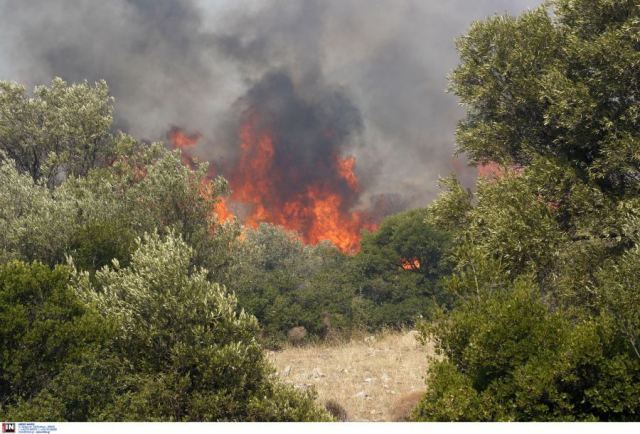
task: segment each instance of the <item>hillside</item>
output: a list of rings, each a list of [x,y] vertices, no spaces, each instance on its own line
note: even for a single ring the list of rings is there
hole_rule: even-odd
[[[330,399],[337,401],[346,409],[349,421],[388,421],[394,419],[394,410],[406,396],[424,391],[424,377],[428,360],[427,356],[433,354],[433,348],[426,348],[416,340],[417,331],[403,332],[387,332],[373,336],[354,338],[345,343],[335,344],[322,343],[301,347],[289,347],[277,352],[270,352],[269,356],[274,363],[282,380],[299,388],[316,387],[319,403],[323,404]]]

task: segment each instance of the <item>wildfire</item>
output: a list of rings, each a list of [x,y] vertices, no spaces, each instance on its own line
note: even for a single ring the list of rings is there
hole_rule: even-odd
[[[181,128],[173,127],[168,134],[168,138],[171,144],[175,147],[182,149],[193,147],[202,137],[200,133],[189,134],[185,133]]]
[[[420,269],[421,267],[421,263],[419,259],[417,258],[404,258],[402,259],[401,260],[400,265],[404,270],[411,271],[416,271]]]
[[[256,227],[261,221],[276,224],[299,233],[305,243],[315,244],[323,240],[329,240],[342,251],[349,253],[357,251],[360,246],[360,231],[364,228],[372,230],[376,227],[363,212],[351,210],[358,196],[359,186],[355,170],[355,158],[334,156],[329,158],[322,169],[327,175],[325,179],[308,180],[307,175],[285,156],[277,154],[276,138],[269,130],[259,126],[259,117],[251,113],[240,126],[239,139],[240,155],[234,167],[224,168],[232,191],[231,196],[225,201],[216,202],[214,211],[222,222],[234,216],[230,209],[240,208],[238,215],[248,227]],[[200,138],[199,134],[190,135],[174,128],[169,134],[169,139],[173,146],[184,150],[196,144]],[[186,151],[188,161],[192,161],[188,151]]]
[[[498,180],[502,178],[508,174],[513,174],[518,175],[522,174],[523,170],[523,166],[513,165],[507,166],[501,165],[496,162],[488,162],[478,166],[477,171],[478,177],[487,180]]]
[[[495,162],[489,162],[478,166],[478,177],[488,179],[498,179],[504,177],[504,170],[502,166]]]
[[[172,127],[170,131],[166,134],[169,142],[174,148],[178,148],[182,150],[182,161],[187,167],[194,168],[194,161],[188,150],[196,145],[201,138],[201,133],[188,134],[178,127]]]

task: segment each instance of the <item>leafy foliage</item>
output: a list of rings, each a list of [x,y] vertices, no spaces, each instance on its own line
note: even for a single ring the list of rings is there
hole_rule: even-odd
[[[364,234],[362,241],[362,251],[355,257],[351,279],[360,298],[359,315],[359,322],[374,328],[385,326],[408,325],[413,324],[417,318],[427,314],[436,305],[448,302],[438,283],[439,278],[449,273],[449,267],[443,255],[448,246],[448,236],[446,232],[425,221],[425,210],[417,209],[389,217],[384,220],[377,231]]]
[[[640,401],[637,385],[640,380],[640,360],[624,350],[624,344],[608,316],[585,319],[573,324],[562,311],[550,312],[531,283],[520,281],[511,289],[496,292],[481,299],[467,301],[449,316],[426,331],[436,337],[445,361],[434,361],[430,368],[430,388],[414,415],[419,420],[457,421],[472,420],[490,421],[573,420],[637,420]]]
[[[468,107],[468,116],[458,129],[458,144],[477,162],[497,161],[504,165],[500,178],[480,180],[474,197],[465,198],[459,185],[448,180],[448,191],[428,209],[427,221],[451,232],[453,243],[449,253],[455,272],[443,284],[456,298],[455,308],[424,328],[423,337],[434,339],[443,358],[430,366],[428,392],[413,416],[419,420],[638,420],[640,374],[638,304],[638,227],[637,138],[637,79],[628,69],[638,58],[637,28],[639,10],[634,1],[552,1],[553,13],[544,7],[516,18],[499,17],[475,24],[459,45],[463,64],[454,73],[452,87]]]
[[[131,363],[136,376],[128,392],[119,396],[114,409],[117,418],[167,420],[245,420],[257,417],[272,420],[285,420],[292,418],[311,420],[324,418],[324,413],[314,407],[310,398],[272,382],[271,370],[256,339],[257,323],[254,317],[236,309],[236,300],[219,285],[210,283],[204,270],[190,268],[193,250],[181,240],[170,234],[162,240],[157,234],[138,239],[129,267],[121,268],[116,261],[113,268],[105,268],[97,272],[93,284],[86,273],[77,276],[80,293],[106,317],[116,318],[122,332],[116,340],[116,348]],[[292,402],[299,407],[291,409]]]
[[[69,85],[58,77],[48,86],[39,86],[34,89],[33,97],[26,96],[25,87],[6,81],[0,82],[0,150],[5,152],[16,164],[20,171],[29,174],[35,181],[44,180],[50,187],[69,175],[86,175],[91,168],[103,164],[111,158],[114,150],[114,142],[110,130],[113,119],[113,102],[108,93],[108,87],[104,81],[98,82],[92,87],[85,83]]]
[[[98,366],[100,355],[108,346],[115,330],[113,322],[104,320],[95,309],[83,303],[69,286],[73,271],[67,266],[58,266],[52,270],[40,263],[26,264],[22,262],[13,261],[0,266],[0,342],[2,349],[0,384],[0,404],[3,414],[25,415],[26,420],[46,419],[51,420],[69,419],[74,420],[88,419],[90,412],[89,406],[100,400],[98,390],[110,377],[106,376],[93,383],[97,376],[79,377],[72,374],[93,361],[92,367]],[[85,395],[86,400],[78,397],[78,393],[70,393],[64,401],[44,391],[59,387],[60,383],[67,382],[77,390],[82,388],[82,380],[89,383],[95,393]]]
[[[19,173],[11,160],[0,163],[0,183],[8,187],[0,193],[0,222],[8,227],[0,236],[0,257],[42,261],[51,265],[64,261],[67,255],[75,257],[77,266],[93,271],[109,263],[114,258],[126,263],[135,237],[146,232],[176,230],[190,243],[198,247],[196,261],[213,269],[224,261],[220,257],[223,247],[238,231],[233,225],[221,226],[213,237],[209,235],[214,225],[211,210],[219,195],[226,191],[226,182],[220,178],[213,181],[206,181],[206,166],[193,171],[183,165],[178,152],[168,152],[159,145],[142,148],[125,135],[120,137],[121,152],[136,152],[135,159],[123,154],[108,168],[93,170],[84,178],[71,178],[52,191],[32,180],[29,176]]]
[[[325,420],[329,417],[314,404],[313,395],[276,383],[262,350],[256,339],[257,323],[254,317],[236,309],[236,301],[220,285],[209,283],[205,270],[191,269],[192,249],[171,234],[162,240],[156,233],[137,240],[130,266],[123,268],[115,261],[113,268],[103,268],[91,279],[87,272],[73,274],[69,268],[61,266],[52,271],[40,264],[10,263],[0,269],[3,306],[13,306],[2,311],[2,319],[7,319],[1,336],[3,345],[2,405],[13,418],[57,420],[146,420],[169,421],[206,420]]]
[[[377,329],[381,327],[413,324],[418,317],[424,315],[439,302],[445,302],[437,280],[449,271],[442,256],[448,241],[446,233],[424,222],[425,210],[415,210],[386,219],[377,231],[363,236],[362,251],[354,257],[344,255],[331,245],[304,246],[296,235],[271,225],[262,224],[254,230],[247,230],[231,249],[232,259],[225,283],[236,291],[241,306],[256,315],[268,336],[277,339],[283,339],[290,327],[303,326],[312,336],[323,337],[358,327]],[[413,264],[408,270],[402,267],[404,262]]]
[[[343,284],[344,278],[344,264],[349,259],[331,245],[304,246],[296,235],[285,231],[273,225],[261,224],[255,230],[247,229],[242,238],[237,240],[231,250],[232,259],[226,283],[233,288],[242,306],[257,317],[267,335],[276,340],[284,338],[289,329],[296,326],[303,326],[314,336],[324,336],[332,330],[338,330],[351,325],[351,300],[353,296],[351,288]]]
[[[459,146],[478,162],[497,161],[509,164],[529,164],[534,156],[541,155],[562,161],[607,190],[618,193],[638,192],[639,161],[637,151],[639,136],[638,81],[635,66],[639,60],[638,37],[640,26],[640,11],[635,0],[598,0],[594,1],[552,0],[553,13],[543,7],[516,17],[497,17],[474,24],[468,35],[457,41],[462,63],[452,75],[452,88],[468,109],[466,119],[460,126],[457,137]]]

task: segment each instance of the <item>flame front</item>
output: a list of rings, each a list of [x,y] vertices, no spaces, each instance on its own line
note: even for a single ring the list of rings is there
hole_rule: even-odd
[[[330,241],[346,254],[356,252],[360,247],[360,231],[365,228],[371,230],[375,229],[373,222],[364,212],[352,210],[360,189],[355,171],[355,157],[342,158],[335,155],[328,158],[329,163],[317,162],[330,166],[323,171],[329,176],[309,183],[302,170],[292,160],[289,165],[276,164],[276,154],[278,150],[272,133],[258,127],[258,115],[252,114],[245,119],[240,128],[239,135],[240,156],[233,168],[224,168],[232,191],[231,196],[224,201],[217,202],[214,211],[221,222],[233,217],[232,209],[239,209],[237,213],[247,227],[254,227],[263,222],[276,224],[297,232],[306,244],[315,244],[324,240]],[[191,149],[201,137],[198,133],[190,135],[174,128],[168,136],[172,145],[183,150],[185,163],[192,164]],[[281,155],[281,160],[288,160]]]
[[[230,176],[230,183],[232,191],[231,201],[248,205],[250,209],[244,221],[247,226],[255,227],[262,222],[273,223],[298,232],[306,243],[315,244],[323,240],[329,240],[344,252],[353,252],[359,250],[360,240],[360,230],[364,228],[373,229],[373,225],[362,212],[349,210],[349,205],[341,193],[339,184],[344,183],[347,187],[347,196],[359,190],[357,178],[354,172],[356,160],[352,157],[342,159],[338,157],[334,158],[333,178],[314,184],[307,185],[301,189],[292,184],[300,182],[305,175],[297,172],[294,164],[284,173],[274,166],[275,149],[273,136],[268,132],[258,131],[256,117],[251,115],[241,126],[240,143],[241,155],[237,166]],[[290,188],[280,188],[288,183]]]
[[[201,133],[189,134],[177,127],[173,127],[167,134],[169,140],[172,145],[177,148],[184,149],[189,148],[194,146],[198,143],[201,138]]]

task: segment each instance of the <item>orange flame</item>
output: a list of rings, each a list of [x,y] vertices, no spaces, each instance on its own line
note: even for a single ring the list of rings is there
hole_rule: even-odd
[[[337,158],[337,169],[340,176],[346,181],[353,191],[359,191],[359,186],[357,178],[354,172],[355,166],[355,157],[348,157],[344,159]]]
[[[486,163],[482,164],[477,167],[477,173],[478,177],[487,180],[499,180],[503,178],[508,174],[512,174],[518,175],[522,174],[524,170],[522,166],[514,165],[505,166],[500,164],[496,162],[491,161]]]
[[[261,221],[277,224],[300,233],[304,242],[311,244],[315,244],[323,240],[329,240],[344,252],[354,252],[359,249],[361,228],[374,228],[362,212],[346,210],[344,199],[338,192],[331,188],[331,182],[324,185],[315,184],[290,197],[284,196],[276,188],[276,177],[283,175],[273,172],[274,145],[271,134],[257,131],[255,127],[255,118],[251,118],[241,126],[240,136],[242,153],[237,166],[230,177],[232,191],[231,200],[250,205],[251,209],[245,219],[245,224],[255,228]],[[358,182],[355,173],[355,159],[351,157],[345,159],[335,158],[335,172],[355,192],[358,188]]]
[[[421,267],[421,263],[419,259],[417,258],[402,258],[400,262],[401,267],[405,270],[410,271],[416,271],[420,269]]]
[[[360,211],[352,211],[336,184],[346,185],[346,194],[353,194],[359,191],[358,179],[355,173],[355,157],[342,158],[335,156],[333,170],[336,180],[316,183],[296,190],[294,194],[287,195],[278,190],[278,185],[295,183],[296,179],[281,179],[286,175],[275,170],[274,163],[275,149],[272,136],[269,132],[259,131],[257,127],[257,116],[252,115],[241,126],[239,134],[240,144],[240,156],[235,166],[228,175],[232,193],[228,199],[216,202],[213,211],[221,223],[234,217],[230,209],[235,204],[245,208],[244,224],[250,227],[255,227],[262,222],[276,224],[299,233],[305,243],[314,244],[327,239],[345,253],[355,253],[360,247],[360,232],[363,228],[374,230],[375,226],[367,215]],[[193,161],[190,150],[201,138],[201,134],[188,134],[177,128],[173,128],[168,134],[169,142],[176,148],[183,149],[183,162],[193,168]]]
[[[189,134],[185,133],[181,128],[173,127],[168,134],[168,138],[172,145],[177,148],[183,149],[192,147],[197,144],[202,137],[200,133]]]

